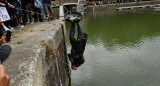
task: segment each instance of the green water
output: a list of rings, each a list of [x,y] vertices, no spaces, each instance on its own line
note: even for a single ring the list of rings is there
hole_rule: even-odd
[[[82,27],[84,32],[88,33],[89,37],[84,54],[85,59],[85,63],[76,70],[71,72],[71,82],[72,86],[160,86],[160,29],[160,11],[151,9],[140,9],[136,10],[127,10],[123,11],[111,10],[95,10],[85,11],[84,18],[81,22]],[[67,34],[69,34],[70,25],[67,21]],[[70,52],[70,45],[68,40],[68,52]]]

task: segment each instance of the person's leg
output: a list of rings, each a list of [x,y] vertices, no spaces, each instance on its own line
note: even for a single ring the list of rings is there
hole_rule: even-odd
[[[77,44],[77,40],[74,38],[75,30],[75,25],[76,24],[72,23],[70,31],[70,33],[69,37],[72,48],[71,49],[71,53],[72,55],[76,53]]]
[[[40,8],[40,21],[43,22],[45,14],[44,11],[42,0],[39,0]]]
[[[47,4],[47,6],[50,12],[50,16],[52,20],[54,16],[53,14],[53,10],[50,4]]]
[[[21,0],[22,8],[23,9],[22,12],[22,19],[24,26],[26,24],[28,20],[27,19],[27,12],[24,10],[27,10],[27,0]]]
[[[49,18],[49,10],[46,3],[45,5],[44,3],[44,7],[45,15],[46,13],[48,20]]]
[[[34,12],[35,12],[33,16],[34,20],[34,22],[38,22],[38,10],[37,12],[38,9],[34,7]]]
[[[41,10],[39,7],[38,9],[38,15],[40,22],[44,22],[44,17],[45,13],[44,15],[44,10]]]
[[[19,26],[19,22],[16,15],[14,15],[14,19],[17,27]]]
[[[78,35],[82,33],[82,29],[80,25],[81,24],[77,24],[78,31]]]
[[[12,49],[11,48],[9,45],[2,45],[4,46],[0,46],[0,59],[2,63],[10,54]]]
[[[19,23],[22,27],[21,22],[22,24],[21,19],[21,15],[20,6],[17,6],[18,9],[16,9],[16,16],[18,21],[18,25]],[[23,27],[24,27],[24,26],[23,25]]]
[[[34,11],[32,10],[33,6],[32,7],[33,4],[29,2],[27,5],[28,11],[29,11],[28,14],[29,20],[31,24],[33,22],[33,18],[32,17],[33,13],[30,11]]]
[[[75,31],[75,25],[76,24],[72,23],[70,31],[70,35],[73,35],[74,37]]]
[[[20,25],[19,24],[19,22],[17,18],[17,12],[16,7],[17,9],[17,3],[13,2],[11,4],[16,8],[11,8],[12,12],[13,20],[16,26]]]

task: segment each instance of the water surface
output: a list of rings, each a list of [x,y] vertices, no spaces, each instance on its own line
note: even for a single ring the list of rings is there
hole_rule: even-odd
[[[160,11],[151,9],[138,9],[136,10],[127,10],[123,11],[111,10],[93,10],[85,12],[84,18],[81,22],[82,27],[84,32],[88,33],[89,37],[84,54],[85,59],[85,63],[81,66],[75,71],[72,71],[71,76],[71,82],[72,86],[160,86],[160,29]],[[69,33],[70,25],[67,21],[67,36]],[[70,45],[68,40],[68,52],[70,52]]]

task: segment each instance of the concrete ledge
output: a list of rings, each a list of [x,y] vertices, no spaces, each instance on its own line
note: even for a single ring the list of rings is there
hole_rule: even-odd
[[[159,1],[141,1],[139,2],[134,2],[122,3],[108,4],[102,5],[98,5],[88,6],[87,5],[86,10],[93,10],[93,8],[96,9],[115,9],[119,10],[120,8],[118,7],[123,7],[125,9],[132,9],[133,7],[132,8],[128,6],[143,6],[142,5],[146,7],[149,7],[147,6],[152,7],[156,4],[156,5],[160,5],[157,3],[160,3]],[[141,8],[143,7],[140,7]],[[138,7],[138,8],[139,8],[139,7]]]
[[[8,74],[11,78],[11,82],[10,86],[55,86],[59,86],[59,84],[66,86],[69,81],[69,75],[67,61],[66,53],[65,48],[65,40],[63,35],[64,33],[62,26],[64,25],[62,21],[58,20],[54,20],[56,21],[40,23],[28,28],[25,29],[28,29],[24,32],[19,33],[15,35],[12,41],[9,45],[11,45],[12,49],[11,55],[7,58],[3,64],[6,68],[6,70]],[[58,61],[60,60],[66,63],[66,64],[61,65],[63,63]],[[62,80],[63,77],[65,80]],[[58,77],[61,75],[62,77]]]
[[[157,5],[143,5],[141,6],[131,6],[125,7],[121,7],[115,8],[118,10],[133,9],[144,8],[152,8]]]

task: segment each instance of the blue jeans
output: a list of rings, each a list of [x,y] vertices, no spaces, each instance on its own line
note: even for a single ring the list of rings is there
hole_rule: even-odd
[[[70,35],[74,35],[75,33],[75,25],[76,24],[72,23],[70,31]],[[78,24],[77,23],[78,32],[78,36],[81,32],[82,34],[82,29],[80,25]]]
[[[38,0],[40,5],[40,9],[43,10],[44,10],[42,0]]]

